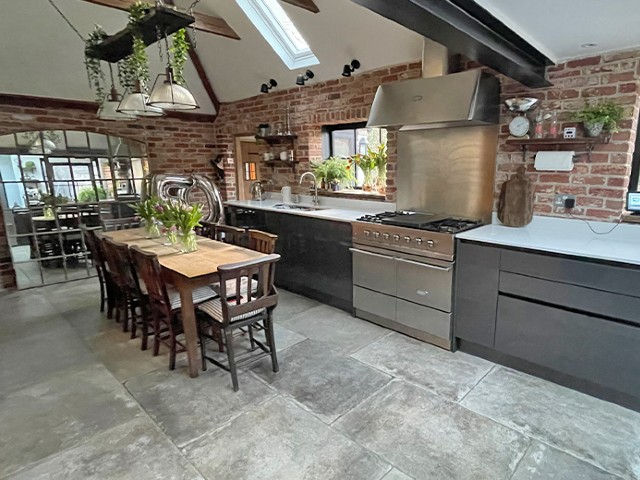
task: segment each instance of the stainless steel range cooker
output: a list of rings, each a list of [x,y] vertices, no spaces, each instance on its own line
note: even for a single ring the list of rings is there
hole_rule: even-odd
[[[453,270],[455,259],[454,234],[481,225],[478,221],[440,216],[426,213],[410,212],[386,212],[376,215],[366,215],[353,222],[353,301],[356,316],[450,350],[452,346],[452,318]]]

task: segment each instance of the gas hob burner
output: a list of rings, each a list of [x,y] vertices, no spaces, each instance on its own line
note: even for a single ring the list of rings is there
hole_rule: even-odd
[[[482,225],[484,222],[473,220],[449,218],[433,222],[422,228],[424,230],[455,234]]]
[[[429,231],[453,234],[474,228],[483,224],[481,221],[448,217],[433,214],[407,211],[400,211],[396,212],[384,212],[377,214],[370,214],[364,215],[356,220],[363,222],[410,228]]]

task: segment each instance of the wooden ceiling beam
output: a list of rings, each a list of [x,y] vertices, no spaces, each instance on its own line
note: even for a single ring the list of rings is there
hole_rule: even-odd
[[[222,36],[233,39],[239,40],[240,36],[234,31],[224,19],[195,12],[192,13],[196,20],[195,25],[195,29],[200,31]],[[84,0],[85,2],[117,9],[125,11],[137,1],[135,0]],[[167,6],[174,3],[166,1]]]
[[[319,9],[313,0],[281,0],[284,2],[304,9],[309,11],[313,13],[319,13]]]

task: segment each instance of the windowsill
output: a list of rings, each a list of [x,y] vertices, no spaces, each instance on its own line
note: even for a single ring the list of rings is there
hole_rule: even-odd
[[[640,223],[640,215],[624,214],[623,214],[621,218],[621,222],[624,223],[632,223],[636,224]]]
[[[318,196],[333,197],[350,198],[362,200],[379,201],[386,201],[386,197],[387,196],[372,192],[365,192],[361,190],[342,190],[338,191],[318,190]]]

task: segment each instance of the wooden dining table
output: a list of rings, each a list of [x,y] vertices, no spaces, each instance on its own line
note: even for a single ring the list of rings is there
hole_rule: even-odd
[[[158,260],[162,268],[165,281],[173,285],[180,294],[181,302],[181,314],[187,354],[189,375],[194,378],[199,375],[199,361],[197,328],[192,295],[193,290],[199,287],[210,285],[219,281],[218,266],[236,263],[258,259],[267,255],[245,248],[201,237],[197,238],[198,250],[193,252],[181,253],[179,245],[171,245],[167,243],[165,238],[147,239],[145,229],[137,228],[103,233],[108,237],[115,241],[140,248],[158,255]]]

